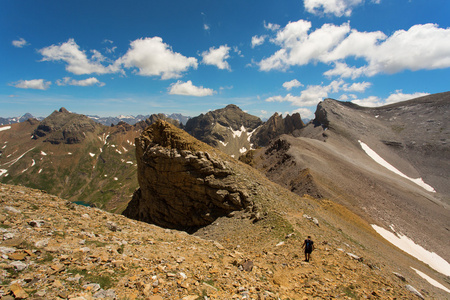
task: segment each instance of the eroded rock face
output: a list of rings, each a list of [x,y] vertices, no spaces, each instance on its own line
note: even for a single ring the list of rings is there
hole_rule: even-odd
[[[240,185],[231,166],[208,150],[214,151],[210,147],[196,140],[183,131],[164,121],[158,121],[144,131],[136,141],[136,151],[138,167],[138,179],[140,187],[134,194],[127,208],[123,213],[127,217],[169,228],[192,231],[209,224],[219,217],[226,215],[233,211],[244,209],[250,206],[248,194]]]

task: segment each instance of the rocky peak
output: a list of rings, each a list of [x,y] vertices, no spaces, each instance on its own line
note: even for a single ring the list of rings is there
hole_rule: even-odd
[[[62,143],[67,144],[74,144],[79,143],[84,140],[87,132],[94,132],[97,127],[102,125],[97,124],[92,120],[86,116],[69,112],[65,108],[61,108],[59,111],[55,111],[41,122],[33,134],[34,139],[42,138],[45,137],[45,142],[49,142],[53,144],[58,144]]]
[[[270,117],[268,121],[263,124],[257,131],[252,138],[253,143],[259,146],[266,146],[274,139],[283,134],[293,134],[297,130],[302,129],[305,125],[302,120],[299,113],[294,113],[291,117],[289,114],[284,118],[276,112],[275,114]]]
[[[249,208],[252,204],[249,195],[252,184],[241,183],[231,164],[224,160],[225,155],[219,153],[213,148],[195,139],[184,131],[165,121],[158,120],[143,132],[136,142],[136,151],[138,170],[138,179],[140,187],[134,194],[132,199],[123,214],[128,217],[165,227],[192,231],[209,224],[219,217],[224,216],[233,211]]]
[[[151,115],[146,119],[135,124],[135,127],[139,129],[143,130],[154,123],[159,120],[163,120],[172,124],[176,126],[176,127],[180,127],[180,123],[179,121],[166,116],[165,114],[160,113],[158,114],[153,114]]]
[[[231,156],[238,157],[244,152],[251,149],[250,139],[251,133],[263,123],[259,118],[242,111],[237,105],[229,105],[224,108],[206,113],[188,120],[185,126],[185,130],[194,137],[212,146],[217,148]]]

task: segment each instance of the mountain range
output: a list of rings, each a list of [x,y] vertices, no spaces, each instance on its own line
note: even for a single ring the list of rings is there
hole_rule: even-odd
[[[314,119],[304,125],[299,114],[283,117],[275,113],[266,123],[233,105],[189,119],[185,125],[164,115],[154,115],[133,125],[121,122],[113,126],[102,125],[85,116],[71,113],[62,108],[41,121],[30,119],[21,123],[0,127],[0,182],[37,188],[70,200],[95,205],[109,211],[167,228],[186,231],[201,238],[214,240],[228,248],[267,255],[274,251],[273,243],[290,233],[303,236],[310,234],[321,242],[322,247],[351,253],[368,268],[406,274],[412,284],[421,290],[420,296],[441,299],[446,296],[445,285],[450,286],[450,235],[449,214],[450,196],[450,129],[448,118],[450,107],[450,91],[376,108],[367,108],[327,98],[318,105]],[[282,255],[289,256],[299,250],[302,239],[283,239],[290,249]],[[426,273],[440,283],[442,287],[430,286],[421,274]],[[369,296],[354,286],[354,294],[364,298]],[[381,236],[399,247],[409,255],[381,240]],[[327,269],[325,252],[318,255]],[[388,291],[376,290],[373,295],[388,295]],[[352,277],[356,285],[362,284],[361,278]],[[294,289],[293,284],[279,283],[284,286]],[[330,298],[333,292],[323,294]]]

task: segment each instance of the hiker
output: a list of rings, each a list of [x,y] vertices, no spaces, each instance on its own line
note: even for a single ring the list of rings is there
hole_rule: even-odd
[[[308,262],[309,262],[311,253],[315,248],[314,247],[314,243],[311,239],[311,236],[308,236],[306,240],[304,242],[302,246],[305,250],[305,261]]]

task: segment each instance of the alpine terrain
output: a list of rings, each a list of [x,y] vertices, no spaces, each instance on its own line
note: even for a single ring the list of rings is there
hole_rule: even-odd
[[[318,105],[314,119],[305,125],[298,114],[283,117],[275,113],[266,123],[233,105],[189,119],[185,126],[164,115],[154,115],[134,125],[121,122],[113,126],[102,125],[85,116],[72,113],[63,108],[41,121],[30,119],[21,123],[0,127],[0,229],[3,236],[0,242],[2,268],[0,294],[4,299],[272,299],[447,299],[450,295],[450,217],[450,162],[448,113],[450,109],[450,92],[423,97],[382,107],[368,108],[327,98]],[[310,235],[315,245],[310,261],[304,261],[302,243]],[[97,207],[75,205],[73,201],[95,203]]]

